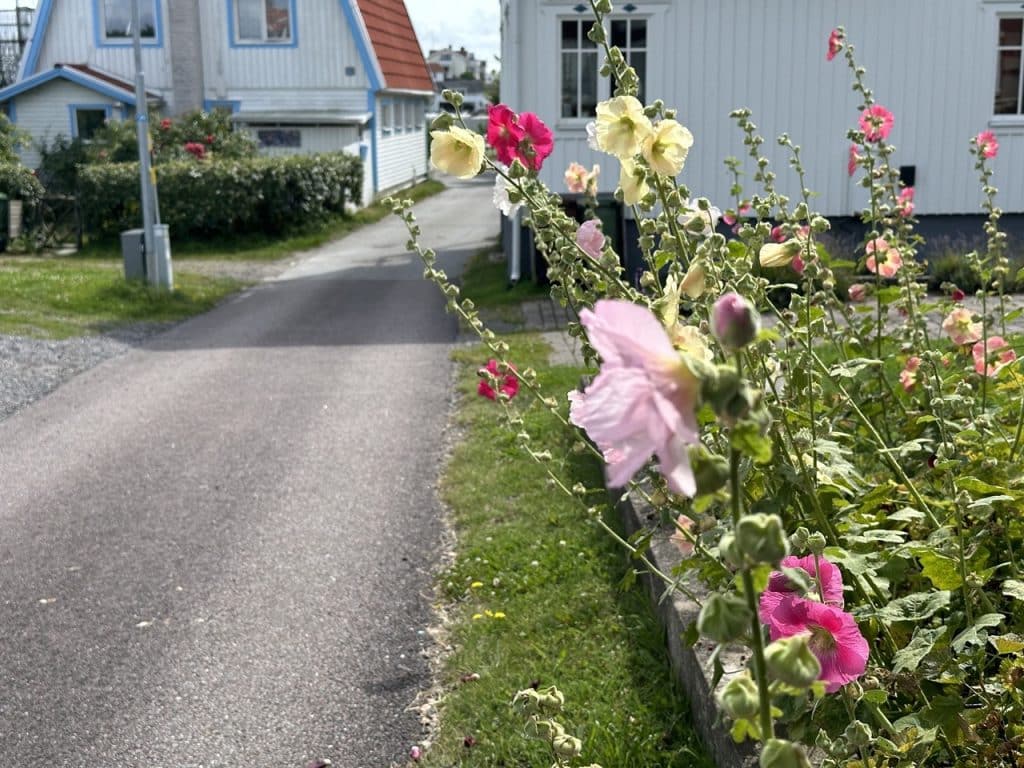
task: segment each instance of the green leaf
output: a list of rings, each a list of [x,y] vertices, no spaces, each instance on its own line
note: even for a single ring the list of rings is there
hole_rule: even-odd
[[[888,521],[903,522],[912,522],[924,519],[925,515],[920,511],[910,507],[906,507],[888,516]]]
[[[1018,653],[1024,649],[1024,637],[1016,633],[1007,633],[1009,634],[989,636],[989,643],[992,644],[998,654],[1005,654]]]
[[[976,494],[1011,494],[1012,492],[1006,487],[994,485],[971,476],[957,478],[957,488]]]
[[[982,630],[997,626],[1004,621],[1004,615],[996,613],[990,613],[977,618],[973,626],[959,633],[951,642],[951,646],[957,653],[961,653],[967,645],[985,645],[988,635]]]
[[[886,691],[882,689],[871,689],[873,690],[868,690],[863,693],[862,699],[874,704],[879,705],[884,704],[888,697]]]
[[[1024,602],[1024,582],[1017,580],[1010,579],[1002,582],[1002,595],[1013,598],[1013,599]]]
[[[892,671],[896,674],[904,670],[914,669],[932,650],[937,640],[946,633],[948,627],[942,626],[936,629],[927,629],[917,628],[910,643],[894,655],[893,660],[894,666]]]
[[[959,588],[963,582],[961,577],[957,560],[929,550],[924,551],[917,554],[921,563],[925,577],[929,579],[936,588],[942,590],[953,590]]]
[[[762,464],[769,462],[772,457],[772,447],[771,440],[768,436],[761,434],[759,426],[750,421],[743,421],[733,427],[730,431],[730,444],[735,448],[753,459],[755,463]]]
[[[919,593],[908,595],[891,602],[878,612],[878,617],[884,620],[895,621],[919,621],[929,618],[942,609],[949,605],[951,595],[949,591],[936,591],[938,592]]]
[[[881,361],[875,359],[865,358],[855,358],[833,366],[829,370],[829,375],[834,378],[838,377],[847,378],[854,378],[863,370],[868,367],[877,367],[882,365]]]

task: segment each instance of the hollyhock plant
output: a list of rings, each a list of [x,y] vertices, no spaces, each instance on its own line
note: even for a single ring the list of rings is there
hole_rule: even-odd
[[[804,557],[788,556],[779,561],[782,567],[803,570],[810,576],[814,583],[807,596],[816,599],[823,596],[825,604],[841,608],[844,604],[842,576],[839,568],[822,556],[809,555]],[[771,624],[771,615],[785,597],[793,595],[799,596],[788,576],[782,571],[775,571],[770,575],[768,584],[760,599],[759,613],[762,623]]]
[[[760,316],[746,298],[734,292],[729,292],[720,297],[714,304],[712,308],[710,326],[712,334],[727,351],[734,351],[742,348],[755,339],[760,329]]]
[[[607,481],[611,487],[624,487],[654,454],[658,456],[660,472],[673,492],[692,497],[696,492],[696,484],[689,458],[689,447],[698,443],[699,435],[695,412],[699,403],[700,383],[672,344],[663,326],[648,308],[627,301],[602,299],[593,308],[580,311],[580,322],[585,327],[589,341],[601,357],[601,370],[583,393],[570,392],[570,421],[585,431],[601,450],[605,458]]]
[[[828,40],[828,49],[826,55],[826,60],[831,62],[842,49],[843,45],[843,33],[838,29],[833,29],[830,34]]]
[[[978,341],[972,348],[972,353],[975,371],[979,374],[995,378],[1003,368],[1017,360],[1015,352],[1002,336],[992,336],[983,341]]]
[[[663,119],[656,124],[651,132],[644,137],[641,149],[643,155],[654,172],[673,178],[682,171],[688,153],[693,144],[694,138],[689,130],[673,119]]]
[[[683,211],[677,218],[678,223],[682,225],[687,232],[693,234],[699,234],[706,237],[714,233],[719,221],[723,217],[720,209],[714,206],[708,205],[704,211],[697,202],[686,199],[683,204]]]
[[[601,229],[601,222],[595,219],[590,219],[582,224],[577,231],[576,242],[579,247],[592,258],[596,260],[600,258],[605,242],[605,237]]]
[[[596,110],[596,139],[600,150],[624,160],[630,160],[638,154],[644,141],[653,131],[650,119],[644,113],[643,105],[634,96],[618,96],[598,104]]]
[[[518,116],[518,123],[522,130],[524,135],[518,147],[516,157],[527,167],[535,171],[540,171],[544,160],[553,152],[554,141],[552,132],[538,116],[531,112],[524,112]]]
[[[510,165],[517,156],[518,147],[524,136],[524,130],[517,122],[517,116],[506,104],[496,104],[488,107],[487,143],[494,149],[498,160],[505,165]]]
[[[485,148],[483,136],[455,125],[446,130],[435,130],[430,133],[432,138],[430,156],[431,165],[441,171],[462,179],[472,178],[478,174],[484,159]]]
[[[914,187],[906,187],[900,191],[897,201],[896,209],[900,216],[905,218],[911,216],[914,210]]]
[[[484,368],[479,369],[478,373],[481,378],[478,385],[478,394],[491,400],[496,400],[499,392],[509,398],[513,397],[518,393],[519,381],[514,373],[515,368],[509,365],[503,375],[500,371],[498,361],[494,359],[490,359]],[[496,381],[499,390],[497,391],[493,388]]]
[[[978,148],[979,153],[986,158],[991,159],[997,156],[999,148],[999,144],[994,133],[990,129],[977,134],[974,141]]]
[[[952,310],[943,321],[942,327],[955,345],[963,345],[972,344],[980,340],[982,336],[982,326],[980,322],[975,322],[973,312],[965,307],[957,307]]]
[[[899,381],[905,391],[910,392],[916,385],[918,380],[917,376],[921,363],[921,358],[917,356],[911,356],[906,362],[904,367],[899,376]]]
[[[865,248],[867,256],[866,263],[866,268],[871,272],[886,278],[893,278],[902,266],[902,258],[899,251],[885,239],[879,237],[869,241]]]
[[[834,606],[792,595],[784,595],[767,618],[771,641],[798,635],[808,635],[808,645],[821,664],[820,680],[824,682],[828,693],[834,693],[846,684],[856,680],[864,674],[869,654],[869,646],[852,615]]]
[[[624,202],[628,205],[636,205],[648,194],[650,190],[642,170],[631,160],[621,160],[619,185],[622,190]]]
[[[894,117],[891,111],[880,105],[876,104],[867,108],[861,113],[858,123],[860,130],[864,133],[866,141],[874,143],[887,139],[891,132],[894,122]]]

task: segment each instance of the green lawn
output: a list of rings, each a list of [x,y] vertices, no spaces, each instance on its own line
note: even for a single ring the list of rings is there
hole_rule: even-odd
[[[482,250],[473,256],[467,264],[460,280],[463,297],[472,299],[478,308],[487,309],[516,305],[527,299],[544,297],[548,295],[550,290],[549,286],[540,286],[529,280],[510,285],[507,278],[507,264],[504,258],[495,261],[491,256],[500,251],[500,245],[496,243],[493,247]]]
[[[620,589],[629,564],[622,549],[589,516],[581,504],[547,485],[545,471],[522,453],[501,417],[501,406],[476,395],[476,369],[487,360],[483,347],[459,349],[461,401],[455,418],[461,438],[442,477],[442,494],[453,515],[458,541],[458,556],[441,581],[452,624],[449,630],[454,652],[447,661],[442,682],[449,692],[442,706],[441,734],[423,758],[426,766],[510,766],[548,768],[554,761],[544,745],[523,736],[523,720],[509,706],[515,692],[531,685],[557,685],[567,696],[562,723],[584,743],[581,765],[596,762],[608,768],[711,768],[688,722],[688,706],[679,693],[670,670],[664,634],[641,588]],[[537,444],[553,447],[554,463],[568,486],[580,481],[589,487],[602,487],[601,469],[592,458],[572,452],[572,438],[551,414],[536,407],[526,409],[529,396],[522,392],[513,402]],[[580,370],[546,366],[548,348],[535,335],[512,336],[511,358],[522,368],[533,366],[549,392],[566,392],[577,383]],[[606,501],[603,492],[592,499],[594,504]]]

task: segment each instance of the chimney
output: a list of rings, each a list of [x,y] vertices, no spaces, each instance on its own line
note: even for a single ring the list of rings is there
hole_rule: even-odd
[[[199,18],[198,0],[172,0],[168,4],[168,49],[170,53],[172,74],[172,91],[171,105],[174,115],[202,108],[204,101],[203,52]]]

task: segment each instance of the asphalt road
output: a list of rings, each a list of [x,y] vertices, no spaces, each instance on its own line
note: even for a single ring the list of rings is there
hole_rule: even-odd
[[[303,258],[279,278],[74,379],[0,426],[0,765],[28,767],[289,768],[327,757],[338,767],[387,766],[404,758],[420,732],[416,715],[406,709],[427,681],[424,629],[431,623],[429,592],[441,545],[439,510],[433,494],[451,389],[449,353],[456,329],[435,287],[421,280],[422,266],[403,249],[407,236],[393,216]],[[498,221],[486,181],[458,185],[417,206],[426,244],[438,247],[444,268],[456,275],[467,256],[494,239]]]

